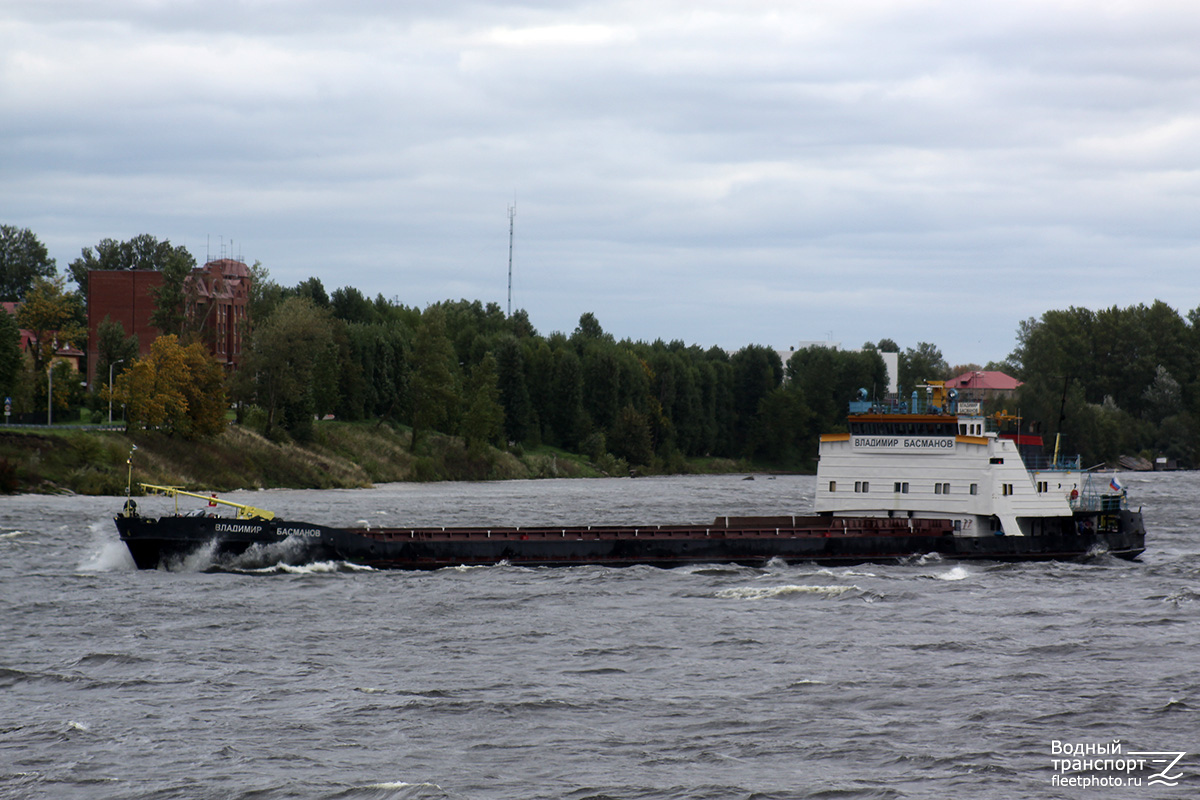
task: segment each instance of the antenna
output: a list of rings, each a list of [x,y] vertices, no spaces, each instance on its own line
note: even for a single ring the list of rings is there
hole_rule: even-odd
[[[512,272],[513,250],[513,238],[515,211],[515,202],[508,207],[508,213],[510,226],[509,235],[508,281],[508,301],[507,316],[511,317],[512,312],[511,308],[512,302]]]

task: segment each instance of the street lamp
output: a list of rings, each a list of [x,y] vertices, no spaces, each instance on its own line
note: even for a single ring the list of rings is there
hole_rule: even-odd
[[[123,363],[126,359],[120,359],[109,364],[109,396],[108,423],[111,425],[113,421],[112,410],[113,375],[113,368],[116,364]]]

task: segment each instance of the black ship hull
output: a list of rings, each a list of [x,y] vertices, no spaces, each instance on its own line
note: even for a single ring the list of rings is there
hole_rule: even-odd
[[[719,518],[711,525],[622,527],[512,528],[345,529],[277,519],[237,519],[208,516],[116,516],[118,530],[139,568],[172,567],[199,552],[216,564],[236,561],[239,565],[298,564],[335,560],[379,569],[436,569],[445,567],[508,564],[516,566],[647,565],[670,568],[689,564],[726,563],[761,566],[774,559],[829,565],[894,562],[932,553],[946,558],[1010,561],[1066,560],[1104,552],[1131,560],[1143,552],[1145,535],[1140,512],[1122,510],[1102,517],[1075,515],[1032,536],[957,536],[948,520],[830,517]]]

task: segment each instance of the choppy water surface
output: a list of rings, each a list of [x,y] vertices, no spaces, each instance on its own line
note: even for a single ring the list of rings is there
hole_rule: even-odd
[[[1131,496],[1145,505],[1150,548],[1139,564],[1100,557],[1081,563],[1007,565],[915,559],[910,563],[834,569],[799,566],[682,568],[448,569],[430,573],[378,572],[328,564],[302,568],[210,572],[201,558],[185,572],[134,571],[111,523],[119,498],[0,497],[0,796],[18,798],[572,798],[832,798],[1197,797],[1200,784],[1200,474],[1122,475]],[[502,524],[705,521],[718,515],[805,513],[811,509],[813,478],[760,476],[385,486],[367,491],[277,492],[228,495],[291,517],[335,524]],[[1152,768],[1128,774],[1073,768],[1055,783],[1054,743],[1108,745],[1119,738],[1122,751],[1184,751],[1173,786],[1146,783]],[[1144,785],[1110,786],[1113,775],[1141,778]],[[172,500],[145,500],[144,510],[163,512]]]

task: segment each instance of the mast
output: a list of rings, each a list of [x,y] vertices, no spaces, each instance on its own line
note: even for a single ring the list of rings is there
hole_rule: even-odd
[[[513,251],[513,239],[515,208],[515,202],[508,207],[508,213],[510,226],[509,233],[508,281],[508,295],[507,316],[511,317],[512,311],[512,273]]]

